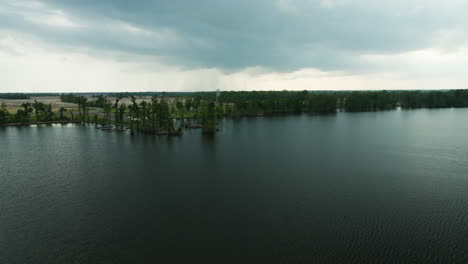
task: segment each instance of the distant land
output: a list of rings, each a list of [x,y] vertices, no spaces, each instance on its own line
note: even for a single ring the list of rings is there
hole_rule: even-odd
[[[257,91],[175,92],[73,93],[62,94],[54,93],[7,93],[0,94],[0,125],[21,125],[77,122],[94,124],[113,131],[129,130],[133,133],[143,133],[181,136],[185,129],[201,128],[204,133],[213,134],[218,131],[218,120],[225,117],[234,118],[280,114],[310,113],[315,114],[335,114],[339,111],[356,112],[391,110],[399,107],[403,109],[432,108],[468,107],[468,90],[405,90],[403,91]]]

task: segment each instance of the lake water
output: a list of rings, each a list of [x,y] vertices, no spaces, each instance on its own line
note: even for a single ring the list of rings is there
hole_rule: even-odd
[[[0,263],[104,263],[190,263],[468,263],[468,109],[443,109],[358,113],[341,113],[325,116],[306,115],[246,118],[237,121],[225,119],[220,125],[221,131],[213,137],[202,136],[199,131],[187,131],[181,138],[173,138],[105,132],[90,126],[78,125],[0,128]]]

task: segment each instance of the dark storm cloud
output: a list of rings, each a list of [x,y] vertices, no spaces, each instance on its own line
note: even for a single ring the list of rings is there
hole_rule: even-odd
[[[1,19],[3,26],[13,30],[33,34],[45,41],[100,50],[111,50],[133,54],[158,57],[167,63],[183,67],[211,67],[227,70],[258,66],[280,71],[294,70],[302,68],[316,68],[324,70],[344,70],[366,68],[360,61],[360,55],[366,53],[399,53],[436,46],[440,32],[466,29],[461,8],[468,6],[461,1],[450,1],[446,5],[431,1],[415,1],[408,3],[401,1],[306,1],[239,0],[235,1],[203,0],[194,1],[168,0],[151,1],[105,0],[98,1],[84,0],[79,1],[45,0],[41,7],[52,10],[62,10],[80,23],[90,23],[86,26],[73,29],[54,27],[22,19],[14,12],[4,12]]]

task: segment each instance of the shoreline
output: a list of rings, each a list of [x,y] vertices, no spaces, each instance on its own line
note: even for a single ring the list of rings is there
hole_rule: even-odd
[[[0,126],[22,126],[39,125],[43,125],[62,124],[74,124],[83,123],[80,121],[43,121],[41,122],[37,122],[19,123],[9,123],[1,125]]]

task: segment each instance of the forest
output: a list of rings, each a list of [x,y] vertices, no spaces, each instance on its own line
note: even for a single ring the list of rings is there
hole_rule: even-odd
[[[226,117],[239,118],[245,116],[256,116],[276,114],[299,113],[331,114],[340,111],[354,112],[391,110],[399,107],[403,109],[430,108],[468,107],[468,90],[449,90],[445,91],[326,91],[322,92],[300,91],[233,91],[221,92],[219,98],[215,92],[177,93],[129,93],[97,94],[90,97],[77,94],[61,94],[60,99],[64,102],[78,104],[78,110],[76,114],[72,109],[60,108],[57,112],[52,112],[52,106],[36,101],[32,103],[23,103],[18,111],[14,114],[9,112],[4,105],[0,106],[0,125],[12,123],[26,124],[33,122],[45,122],[62,121],[83,122],[124,127],[129,129],[133,133],[137,132],[164,135],[181,135],[184,128],[192,129],[199,128],[205,133],[212,134],[217,131],[216,125],[219,118]],[[120,101],[124,98],[129,98],[126,104]],[[22,94],[17,94],[13,97],[21,98]]]

